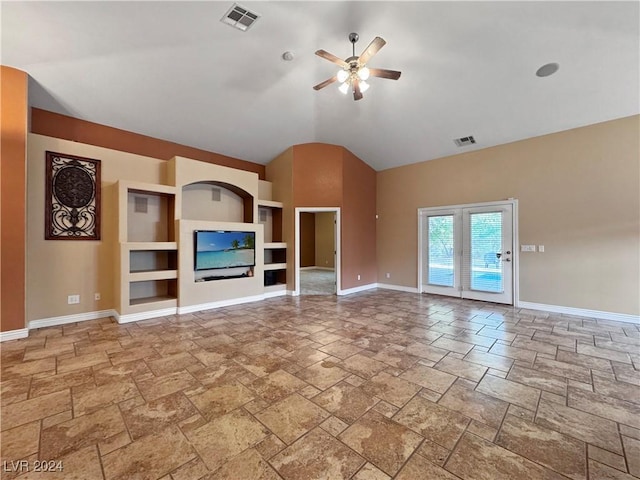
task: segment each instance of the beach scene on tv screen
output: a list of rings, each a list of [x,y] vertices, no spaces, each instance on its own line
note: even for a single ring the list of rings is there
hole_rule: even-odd
[[[255,235],[253,232],[233,232],[229,231],[221,232],[212,232],[198,231],[196,237],[196,270],[200,270],[252,266],[254,265]]]

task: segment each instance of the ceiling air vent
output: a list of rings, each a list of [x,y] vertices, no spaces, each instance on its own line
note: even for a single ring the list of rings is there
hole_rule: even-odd
[[[454,142],[458,147],[462,147],[471,145],[476,143],[476,142],[473,136],[466,136],[468,137],[463,137],[455,139],[454,138]]]
[[[225,14],[221,19],[222,22],[243,31],[247,30],[256,22],[259,17],[259,15],[250,11],[243,7],[237,4],[234,4]]]

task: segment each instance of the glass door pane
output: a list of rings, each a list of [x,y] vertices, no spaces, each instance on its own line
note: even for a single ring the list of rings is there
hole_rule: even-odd
[[[441,216],[428,216],[428,284],[433,285],[450,287],[454,286],[454,215],[443,215]]]
[[[512,205],[503,204],[495,206],[462,208],[463,228],[461,276],[462,280],[462,297],[491,302],[513,304],[513,237],[512,222],[513,212]]]
[[[502,263],[500,259],[503,250],[502,245],[502,212],[488,212],[484,213],[470,213],[470,234],[471,274],[470,289],[487,292],[500,293],[504,292],[504,281],[502,269]]]

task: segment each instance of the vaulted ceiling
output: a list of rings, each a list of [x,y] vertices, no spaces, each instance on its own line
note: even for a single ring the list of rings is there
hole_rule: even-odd
[[[394,1],[238,2],[261,17],[245,33],[219,21],[234,2],[2,2],[1,63],[29,72],[31,106],[259,163],[266,163],[292,144],[322,142],[342,145],[378,170],[478,149],[640,113],[639,72],[640,31],[638,2],[411,2]],[[376,35],[388,41],[368,66],[403,71],[398,81],[373,78],[363,100],[355,102],[332,85],[316,93],[311,87],[336,73],[337,67],[313,54],[322,48],[344,59],[352,54],[348,33],[359,32],[358,54]],[[541,79],[534,72],[548,62],[559,62],[559,72]],[[477,144],[458,148],[452,139],[473,134]],[[293,52],[293,62],[281,59],[285,51]]]

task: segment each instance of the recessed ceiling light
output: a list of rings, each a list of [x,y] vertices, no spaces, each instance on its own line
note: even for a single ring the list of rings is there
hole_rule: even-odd
[[[536,75],[539,77],[547,77],[557,72],[559,68],[559,64],[557,63],[549,63],[542,66],[536,71]]]

